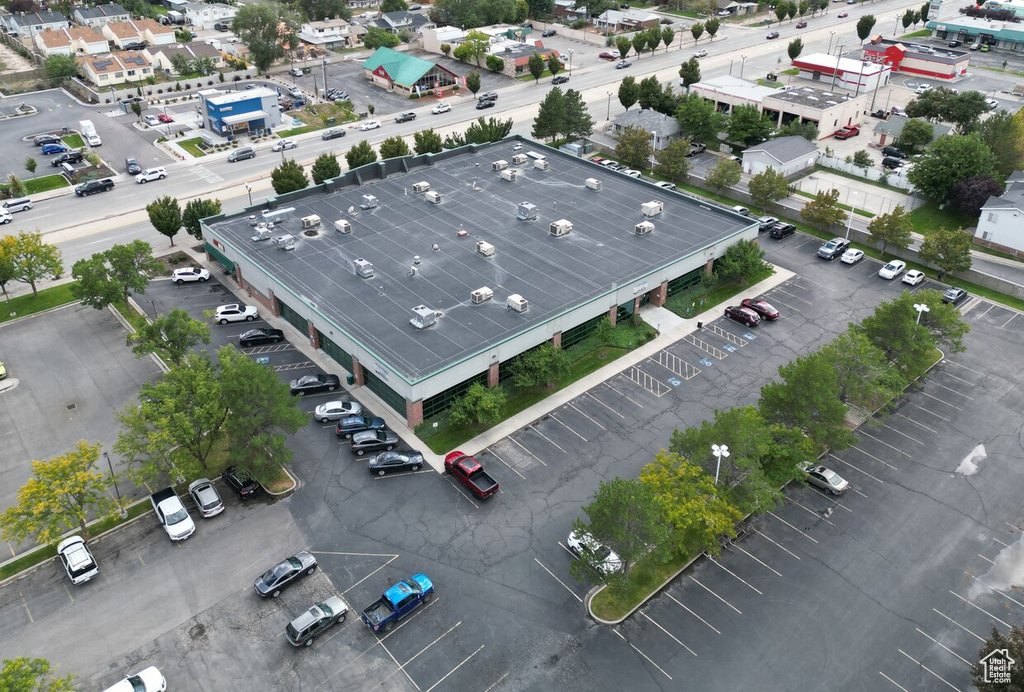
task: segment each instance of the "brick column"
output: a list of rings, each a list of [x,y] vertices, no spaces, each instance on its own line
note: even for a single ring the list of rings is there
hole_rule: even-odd
[[[559,333],[554,334],[551,340],[552,345],[556,348],[561,348],[562,332],[557,332]]]
[[[270,290],[269,295],[269,303],[272,314],[276,317],[281,317],[280,303],[276,296],[273,292],[273,290]]]
[[[406,423],[410,428],[414,428],[418,425],[423,422],[423,404],[422,400],[412,402],[408,400],[406,402]]]
[[[640,312],[640,303],[641,299],[639,295],[633,299],[633,314],[636,315]]]
[[[615,327],[617,323],[617,313],[618,307],[614,306],[609,309],[608,317],[610,321],[612,327]]]
[[[490,389],[499,386],[499,380],[500,368],[499,363],[496,362],[491,365],[488,370],[487,385]]]
[[[312,322],[307,322],[307,328],[310,341],[312,347],[317,350],[320,349],[320,336],[319,332]]]
[[[713,274],[714,258],[707,260],[704,270],[704,273],[709,275]]]
[[[363,368],[357,359],[353,356],[352,361],[352,372],[357,386],[365,386],[365,380]]]
[[[667,298],[667,281],[665,281],[656,289],[651,292],[650,299],[651,304],[659,307],[663,306]]]

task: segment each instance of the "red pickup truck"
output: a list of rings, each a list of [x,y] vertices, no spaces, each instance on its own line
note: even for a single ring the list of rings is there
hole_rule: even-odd
[[[481,465],[473,458],[460,451],[454,451],[446,455],[444,465],[446,471],[454,476],[464,485],[479,499],[484,499],[498,492],[499,488],[499,483],[486,473]]]

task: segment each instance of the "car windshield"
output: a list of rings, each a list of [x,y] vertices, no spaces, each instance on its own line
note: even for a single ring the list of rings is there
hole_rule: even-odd
[[[185,520],[188,516],[187,511],[183,508],[167,516],[167,521],[168,525],[171,525],[179,523]]]

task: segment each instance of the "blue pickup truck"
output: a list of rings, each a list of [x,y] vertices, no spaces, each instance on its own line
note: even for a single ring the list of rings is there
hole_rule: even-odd
[[[388,632],[393,629],[398,620],[410,613],[422,603],[428,603],[433,599],[434,589],[432,582],[425,574],[419,573],[399,582],[386,590],[381,598],[363,610],[362,619],[369,628],[375,632]]]

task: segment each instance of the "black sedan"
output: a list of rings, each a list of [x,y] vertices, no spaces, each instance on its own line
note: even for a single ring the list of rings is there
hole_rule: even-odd
[[[397,435],[392,431],[384,429],[378,429],[374,430],[369,430],[353,434],[351,440],[351,451],[357,455],[361,456],[369,451],[374,452],[383,450],[388,451],[392,450],[399,442]]]
[[[318,565],[315,557],[307,551],[301,551],[284,560],[254,580],[254,588],[258,596],[265,598],[270,597],[277,598],[281,591],[297,581],[304,575],[312,575]]]
[[[337,375],[323,374],[303,376],[290,382],[290,391],[292,395],[303,396],[309,394],[313,394],[327,392],[332,392],[340,386],[340,379]]]
[[[750,327],[755,327],[760,321],[759,315],[751,309],[743,306],[730,306],[725,308],[724,315],[726,317],[744,324]]]
[[[266,328],[248,330],[239,336],[239,344],[242,348],[267,344],[274,344],[284,340],[284,335],[283,330]]]
[[[957,306],[964,302],[970,295],[962,288],[951,287],[944,292],[942,298],[943,303],[951,304]]]
[[[336,429],[336,434],[340,437],[347,439],[352,437],[354,434],[370,430],[379,430],[385,428],[385,421],[381,418],[362,415],[352,415],[341,418],[338,422]]]
[[[746,298],[741,301],[741,306],[751,309],[755,312],[763,319],[771,321],[779,318],[779,311],[762,297],[755,298]]]
[[[50,134],[42,134],[34,137],[33,142],[35,146],[42,146],[48,144],[56,144],[61,143],[60,137]]]
[[[414,472],[419,470],[424,463],[422,453],[415,451],[399,451],[381,452],[368,460],[368,468],[371,473],[381,476],[391,472],[408,470]]]
[[[476,109],[478,110],[490,108],[496,105],[495,101],[489,100],[482,100],[477,102]]]
[[[240,470],[235,466],[230,466],[223,471],[222,476],[223,479],[234,491],[238,496],[240,500],[246,500],[258,494],[260,486],[257,482],[249,477],[245,472]]]

